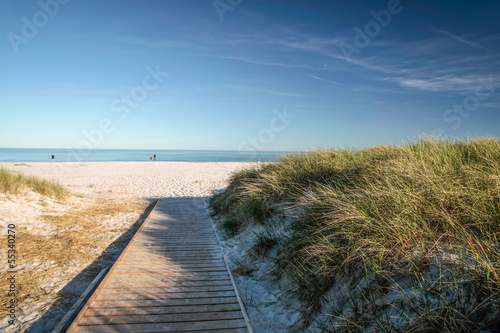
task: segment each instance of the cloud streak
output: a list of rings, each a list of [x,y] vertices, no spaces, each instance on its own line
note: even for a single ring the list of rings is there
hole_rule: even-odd
[[[330,83],[335,85],[344,87],[344,85],[337,82],[331,81],[314,75],[308,74],[305,75],[307,76],[314,79]]]
[[[447,31],[442,30],[434,28],[431,30],[434,31],[440,34],[448,37],[458,42],[471,47],[484,50],[488,49],[478,44],[465,39],[465,38],[455,35]]]

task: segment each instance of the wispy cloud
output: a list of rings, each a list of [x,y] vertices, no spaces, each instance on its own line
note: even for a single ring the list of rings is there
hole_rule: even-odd
[[[303,69],[323,69],[322,67],[307,65],[309,64],[297,64],[281,62],[276,62],[258,59],[247,57],[227,55],[221,55],[214,54],[210,55],[201,55],[207,57],[211,57],[220,59],[224,59],[237,61],[260,65],[271,66],[290,68]]]
[[[339,86],[344,86],[344,85],[337,82],[331,81],[314,75],[308,74],[305,75],[307,76],[314,79],[326,82]]]
[[[440,77],[431,77],[427,78],[415,77],[392,77],[386,78],[383,80],[397,83],[404,87],[411,88],[416,88],[421,90],[437,92],[453,92],[466,93],[471,91],[478,85],[479,81],[477,77],[470,75],[462,77],[451,75]]]
[[[476,43],[468,40],[460,36],[450,33],[450,32],[434,28],[432,28],[432,32],[433,31],[448,37],[458,42],[468,46],[480,49],[487,50],[487,48],[483,47],[483,46]]]
[[[491,108],[500,109],[500,102],[489,102],[487,103],[483,103],[480,105],[484,107]]]
[[[282,91],[264,88],[249,86],[226,85],[225,86],[221,86],[223,87],[230,90],[244,92],[252,92],[256,93],[269,95],[289,97],[304,98],[312,98],[317,97],[312,95],[298,94],[298,93]]]
[[[196,46],[195,44],[189,42],[178,40],[153,40],[144,38],[132,37],[121,37],[114,39],[120,42],[150,48],[192,48]]]
[[[358,54],[348,57],[341,52],[340,43],[351,42],[346,34],[331,35],[316,35],[283,29],[272,33],[258,33],[250,35],[236,34],[229,34],[220,43],[238,48],[239,55],[218,54],[219,58],[269,66],[330,72],[348,71],[354,78],[376,82],[384,81],[394,83],[397,91],[398,87],[434,92],[464,93],[474,88],[478,81],[477,76],[486,71],[494,71],[500,64],[497,55],[492,52],[471,52],[471,48],[479,50],[490,50],[479,43],[443,30],[430,28],[442,36],[410,41],[404,41],[384,39],[375,41]],[[327,79],[324,75],[315,75],[304,73],[308,77],[341,86],[341,83]],[[248,52],[241,56],[241,50],[248,47]],[[492,36],[485,36],[482,41],[491,40]],[[269,51],[256,53],[255,49]]]

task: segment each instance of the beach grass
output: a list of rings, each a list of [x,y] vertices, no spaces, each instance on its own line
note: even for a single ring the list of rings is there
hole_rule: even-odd
[[[0,167],[0,191],[3,193],[14,194],[18,194],[25,189],[30,189],[42,195],[50,196],[59,198],[63,198],[69,195],[70,191],[55,180],[47,180],[32,176],[27,176],[17,172],[10,171]]]
[[[212,198],[210,204],[213,214],[221,217],[222,223],[233,235],[251,224],[264,225],[268,231],[265,236],[257,237],[254,249],[259,256],[268,253],[276,277],[291,281],[290,288],[303,304],[304,322],[309,325],[313,315],[322,312],[329,318],[321,326],[324,332],[357,331],[371,329],[386,331],[421,331],[458,332],[487,330],[500,324],[500,142],[493,138],[480,138],[463,140],[441,140],[429,138],[404,145],[384,145],[362,150],[338,149],[323,149],[283,156],[278,161],[249,168],[233,175],[227,189]],[[287,226],[281,234],[273,232],[275,219],[286,221]]]

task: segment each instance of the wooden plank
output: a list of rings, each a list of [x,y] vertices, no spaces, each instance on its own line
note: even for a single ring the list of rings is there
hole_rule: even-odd
[[[225,269],[225,266],[215,263],[183,263],[185,264],[178,263],[174,264],[170,263],[138,263],[136,264],[127,262],[122,264],[116,271],[118,272],[129,271],[156,271],[160,270],[171,271],[197,271],[216,270]]]
[[[205,247],[209,247],[218,246],[218,244],[213,240],[205,239],[195,240],[191,239],[187,240],[179,239],[160,239],[156,240],[149,238],[145,239],[147,238],[136,241],[133,245],[137,246],[138,245],[146,246],[155,245],[169,245],[174,246],[195,247],[193,246],[201,247],[201,246]]]
[[[215,272],[227,272],[226,268],[222,266],[216,267],[211,266],[207,267],[195,267],[189,268],[185,267],[159,266],[129,266],[131,265],[125,266],[121,265],[114,273],[115,275],[119,274],[130,273],[170,273],[168,272],[177,273],[188,273]]]
[[[173,246],[169,247],[163,246],[151,246],[145,247],[132,245],[130,248],[130,253],[143,253],[147,252],[162,253],[180,252],[191,253],[197,253],[201,254],[208,253],[217,253],[219,250],[215,247],[181,247]]]
[[[132,257],[124,258],[121,264],[126,265],[132,264],[139,265],[172,265],[176,266],[199,265],[203,266],[206,265],[218,265],[223,264],[222,258],[213,258],[209,257],[201,258],[194,256],[195,257],[165,258],[152,258]]]
[[[131,307],[151,307],[172,306],[195,305],[223,304],[228,303],[233,303],[237,302],[237,297],[218,297],[216,298],[191,298],[175,299],[153,300],[135,300],[113,301],[108,301],[104,300],[100,301],[93,301],[93,302],[90,308],[96,309],[99,308],[108,308]]]
[[[181,251],[171,250],[170,253],[165,251],[157,250],[153,250],[147,251],[143,249],[139,250],[130,251],[130,256],[140,257],[145,258],[153,257],[157,259],[170,259],[175,260],[179,258],[190,258],[188,257],[197,258],[205,258],[210,256],[220,258],[219,253],[210,251]]]
[[[232,285],[229,284],[224,286],[176,286],[159,288],[157,287],[144,288],[132,287],[115,289],[105,288],[101,289],[99,295],[119,293],[123,294],[130,293],[176,293],[181,292],[185,293],[196,292],[224,291],[233,291]]]
[[[130,287],[147,288],[173,288],[171,287],[181,288],[196,287],[223,286],[232,285],[229,279],[223,280],[195,281],[191,282],[187,281],[178,282],[162,282],[158,281],[152,282],[125,282],[107,283],[105,287],[107,289],[113,289],[118,288],[118,289]]]
[[[131,247],[137,248],[138,247],[142,247],[146,249],[155,248],[153,247],[170,248],[187,248],[185,249],[194,248],[198,248],[205,249],[209,248],[215,250],[221,250],[218,248],[218,244],[188,244],[180,242],[176,243],[165,243],[159,242],[158,244],[154,243],[155,244],[143,243],[137,243],[131,244]]]
[[[183,292],[175,293],[144,293],[134,294],[136,293],[104,294],[101,293],[96,297],[95,301],[114,300],[120,301],[125,300],[160,300],[167,299],[190,298],[205,298],[228,297],[235,297],[235,293],[233,289],[233,291],[215,291],[197,292],[187,293]]]
[[[172,239],[176,240],[180,239],[191,240],[214,240],[210,233],[209,228],[207,228],[207,232],[202,233],[198,232],[194,234],[184,235],[186,236],[181,236],[177,234],[167,233],[163,233],[159,234],[157,233],[149,235],[145,232],[138,236],[137,240],[146,239],[154,239],[156,238],[161,240],[166,239]]]
[[[199,305],[191,305],[177,306],[161,307],[125,308],[109,308],[89,309],[84,316],[118,316],[141,315],[170,314],[192,313],[207,312],[213,312],[240,311],[240,305],[235,301],[234,303]]]
[[[114,272],[110,279],[116,280],[120,279],[129,278],[137,279],[146,278],[155,278],[153,279],[169,276],[169,277],[178,278],[186,277],[187,278],[209,278],[213,277],[218,278],[225,277],[229,278],[227,271],[214,271],[192,272],[171,271],[159,272],[140,272],[125,272],[117,273],[119,272]]]
[[[178,242],[160,242],[162,241],[156,242],[150,241],[148,242],[135,242],[131,244],[131,248],[143,247],[147,247],[148,249],[157,247],[162,248],[168,249],[172,248],[183,249],[205,249],[220,250],[217,243],[207,244],[198,244],[196,243],[188,244],[182,241]]]
[[[170,264],[166,265],[162,264],[153,264],[133,265],[126,264],[128,265],[122,265],[116,270],[115,274],[119,273],[130,272],[128,273],[137,272],[149,273],[156,272],[185,272],[190,273],[210,271],[225,271],[225,267],[221,265],[203,265],[199,264],[195,265],[194,264],[178,265],[180,264],[174,265]]]
[[[116,316],[83,317],[79,325],[83,326],[98,325],[138,324],[151,323],[170,323],[181,322],[204,321],[211,321],[233,319],[243,319],[242,311],[236,310],[238,311],[214,312],[204,312],[192,313],[170,314],[142,315]]]
[[[112,275],[108,281],[111,284],[123,282],[134,282],[138,283],[143,282],[168,282],[185,283],[201,281],[230,281],[229,275],[215,276],[208,276],[206,275],[202,276],[180,275],[174,276],[170,274],[161,274],[156,276],[152,275],[132,276],[127,276],[121,277]]]
[[[233,329],[246,329],[246,322],[241,319],[234,319],[230,320],[204,321],[169,323],[159,323],[137,324],[112,325],[96,326],[80,326],[74,331],[77,333],[82,333],[93,332],[91,333],[128,332],[146,333],[151,332],[188,332],[204,330]],[[247,331],[238,331],[242,333]]]
[[[186,252],[173,251],[169,253],[158,251],[151,250],[150,252],[145,249],[141,250],[136,250],[128,252],[125,258],[130,257],[136,257],[162,259],[167,259],[174,260],[178,258],[190,257],[205,258],[222,258],[221,253],[216,251],[194,252],[190,251],[190,252],[184,251]]]
[[[218,260],[210,259],[196,260],[196,258],[188,258],[186,259],[177,261],[147,260],[135,259],[131,259],[123,260],[120,266],[126,268],[130,266],[142,267],[143,266],[160,266],[183,267],[216,267],[225,266]]]
[[[132,254],[125,256],[123,260],[130,261],[138,261],[149,262],[147,261],[164,262],[177,263],[181,264],[184,262],[193,261],[206,262],[219,261],[223,258],[219,255],[212,256],[208,255],[201,255],[193,254],[187,255],[180,253],[173,257],[167,258],[164,256],[151,253],[148,255]]]
[[[187,239],[173,238],[159,238],[155,239],[151,237],[146,237],[137,240],[134,244],[144,244],[150,242],[154,242],[154,244],[183,244],[192,246],[193,245],[218,245],[213,239],[205,238],[191,238]]]
[[[128,269],[134,267],[136,267],[142,270],[147,268],[156,269],[162,268],[176,270],[202,269],[200,270],[212,268],[216,269],[220,268],[225,269],[225,266],[219,262],[208,260],[210,261],[199,261],[185,260],[187,261],[171,262],[163,262],[159,261],[155,262],[133,261],[127,261],[121,265],[120,265],[119,269]]]
[[[220,276],[222,277],[214,276],[172,276],[164,274],[163,275],[153,276],[136,276],[120,277],[116,277],[112,276],[107,283],[112,285],[118,283],[143,283],[166,282],[182,284],[187,283],[209,281],[218,281],[231,282],[230,276]]]

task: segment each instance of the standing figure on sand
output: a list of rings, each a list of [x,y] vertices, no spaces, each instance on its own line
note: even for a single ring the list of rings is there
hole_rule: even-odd
[[[153,156],[154,160],[155,162],[156,160],[156,154]]]
[[[55,155],[52,154],[51,157],[53,163],[55,158]]]

